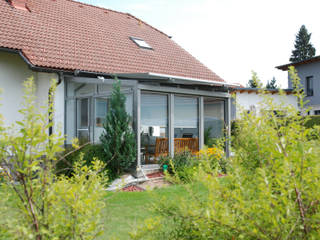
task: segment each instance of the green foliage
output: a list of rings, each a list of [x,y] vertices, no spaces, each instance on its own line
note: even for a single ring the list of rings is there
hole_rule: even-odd
[[[200,166],[211,171],[216,168],[221,174],[226,172],[226,162],[224,157],[224,153],[221,147],[221,144],[219,144],[215,147],[210,148],[206,147],[199,151],[199,152],[196,156],[192,155],[189,151],[185,151],[180,153],[176,153],[173,157],[164,157],[160,158],[159,162],[161,166],[166,165],[168,166],[167,179],[168,180],[175,183],[189,183],[194,181],[194,177]]]
[[[258,77],[256,72],[252,71],[252,77],[249,81],[247,85],[250,88],[262,88],[262,84],[259,78]]]
[[[52,125],[54,95],[56,83],[52,81],[49,99],[49,107],[41,107],[36,100],[34,83],[32,77],[24,83],[25,93],[23,109],[19,111],[23,117],[22,121],[17,121],[13,128],[4,128],[0,123],[0,163],[4,170],[4,182],[0,187],[0,194],[6,197],[0,197],[0,233],[10,236],[6,239],[34,239],[38,240],[51,239],[93,239],[101,233],[99,212],[103,206],[102,198],[104,194],[103,187],[105,177],[101,175],[100,171],[104,166],[95,159],[91,167],[82,167],[82,159],[76,164],[74,174],[70,177],[61,176],[57,178],[54,172],[54,165],[57,160],[58,153],[64,151],[61,147],[65,141],[61,133],[49,135],[48,131]]]
[[[312,128],[316,126],[320,126],[320,116],[309,116],[308,118],[308,122],[307,120],[305,126],[308,128]]]
[[[74,164],[78,162],[80,158],[80,155],[83,159],[83,162],[85,166],[89,166],[92,164],[92,160],[95,159],[103,160],[107,157],[106,156],[103,146],[100,144],[91,144],[87,143],[87,144],[82,145],[82,147],[76,148],[70,147],[65,150],[62,155],[60,161],[57,162],[55,167],[56,171],[56,174],[59,175],[63,174],[69,177],[73,175],[74,171],[74,167],[73,169]],[[108,176],[109,181],[113,180],[114,179],[118,176],[116,172],[112,171],[112,170],[107,164],[105,167],[105,171]]]
[[[173,157],[161,157],[159,161],[159,162],[162,168],[164,164],[168,166],[168,173],[175,176],[176,177],[172,178],[168,179],[174,182],[188,182],[192,181],[194,170],[194,169],[198,164],[199,161],[188,151],[187,150],[180,153],[176,153]]]
[[[290,62],[297,62],[301,61],[306,60],[315,56],[316,50],[310,42],[311,34],[312,33],[309,34],[307,29],[306,29],[305,25],[302,25],[297,35],[296,36],[295,44],[294,45],[295,49],[292,52],[292,54],[290,58]]]
[[[110,107],[104,125],[104,131],[100,138],[103,147],[106,155],[106,162],[109,167],[115,172],[119,174],[130,169],[134,164],[136,160],[136,144],[135,135],[130,125],[131,118],[126,111],[125,107],[125,103],[126,97],[121,91],[121,83],[117,78],[113,88],[112,95],[110,101]]]
[[[308,117],[303,116],[293,106],[284,107],[273,102],[273,99],[266,95],[262,108],[286,112],[286,116],[278,117],[274,113],[258,115],[243,113],[239,126],[237,137],[238,141],[233,150],[235,155],[229,162],[227,175],[219,178],[217,170],[209,171],[201,166],[195,178],[207,190],[207,194],[201,195],[197,189],[185,189],[190,192],[189,197],[173,202],[163,201],[157,204],[157,210],[162,216],[159,224],[155,224],[154,228],[157,233],[162,234],[161,239],[269,239],[320,239],[319,227],[320,215],[320,164],[319,160],[320,148],[320,127],[309,128],[304,127]],[[294,90],[302,108],[304,108],[303,94],[298,88]],[[290,68],[291,77],[298,87],[299,79],[295,70]],[[317,137],[310,138],[310,134]]]
[[[276,83],[276,80],[274,76],[273,78],[270,82],[268,81],[266,85],[266,89],[277,89],[278,87]]]

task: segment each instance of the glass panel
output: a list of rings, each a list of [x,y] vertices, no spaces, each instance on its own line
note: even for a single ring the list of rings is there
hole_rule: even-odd
[[[100,137],[103,132],[104,128],[103,129],[103,124],[105,120],[108,110],[108,99],[98,98],[100,99],[96,99],[95,106],[95,115],[96,113],[95,119],[94,138],[94,142],[96,143],[100,141]]]
[[[168,99],[167,95],[149,94],[143,93],[141,96],[141,144],[142,162],[146,164],[151,163],[156,163],[159,157],[168,155]]]
[[[174,147],[175,153],[182,152],[187,149],[194,154],[199,151],[199,121],[198,98],[188,97],[175,96],[174,99]]]
[[[66,101],[66,135],[67,133],[66,139],[66,143],[71,145],[72,139],[76,137],[76,123],[75,119],[76,107],[75,100],[71,99]]]
[[[125,95],[126,97],[126,104],[125,102],[126,111],[132,118],[133,114],[133,95],[134,94],[130,93]]]
[[[89,139],[89,99],[87,98],[83,98],[85,99],[78,99],[77,102],[77,127],[78,137],[80,141],[81,142],[90,140]]]
[[[215,144],[216,140],[223,137],[224,135],[224,129],[225,125],[224,120],[224,101],[219,99],[207,97],[205,98],[204,99],[204,144],[207,145],[211,146]]]
[[[89,95],[93,95],[95,93],[96,89],[96,85],[94,84],[82,84],[84,85],[80,85],[76,90],[75,88],[75,92],[76,96]]]
[[[95,124],[96,122],[96,127],[103,127],[103,125],[105,118],[107,114],[108,108],[108,100],[106,99],[96,99],[96,111],[95,109],[96,114],[95,119],[96,119]]]

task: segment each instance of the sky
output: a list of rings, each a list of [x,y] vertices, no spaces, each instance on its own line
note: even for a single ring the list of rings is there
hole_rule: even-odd
[[[320,56],[320,23],[319,18],[320,0],[205,0],[79,0],[79,1],[131,14],[139,18],[169,35],[176,42],[222,78],[228,82],[246,84],[252,75],[252,71],[256,71],[263,84],[275,77],[282,88],[287,88],[287,73],[274,68],[276,66],[288,63],[294,46],[295,37],[302,24],[306,25],[308,31],[312,33],[311,42],[317,50],[316,54]]]

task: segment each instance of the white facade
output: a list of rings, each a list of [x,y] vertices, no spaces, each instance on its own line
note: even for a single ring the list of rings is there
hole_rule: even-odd
[[[239,119],[242,111],[255,111],[257,115],[258,114],[260,113],[261,109],[261,104],[264,100],[264,96],[257,91],[252,91],[238,90],[234,92],[235,94],[235,100],[233,105],[232,108],[235,113],[232,115],[237,119]],[[293,94],[281,95],[278,93],[274,93],[274,91],[272,95],[272,93],[267,94],[267,96],[272,98],[274,103],[283,105],[284,107],[290,105],[298,109],[298,103],[297,98]]]
[[[22,119],[22,115],[18,111],[23,107],[24,95],[23,83],[27,78],[33,77],[36,85],[36,94],[38,106],[46,106],[48,103],[48,96],[51,78],[58,81],[58,75],[54,73],[48,73],[34,72],[29,69],[27,65],[18,54],[0,52],[0,88],[2,92],[0,96],[0,112],[4,119],[5,126],[11,126],[14,122]],[[54,130],[58,130],[58,125],[63,134],[64,132],[64,83],[62,82],[57,88],[55,103],[54,125],[55,124]]]

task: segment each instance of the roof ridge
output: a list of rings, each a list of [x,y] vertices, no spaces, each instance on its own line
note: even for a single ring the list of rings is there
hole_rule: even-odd
[[[91,7],[98,8],[96,9],[107,10],[116,13],[128,16],[133,18],[148,26],[162,34],[170,38],[170,36],[162,31],[156,28],[137,17],[129,13],[127,13],[119,11],[114,10],[107,8],[102,7],[91,4],[80,2],[76,0],[65,0],[68,1],[73,2],[79,4],[85,5]]]
[[[137,17],[136,17],[133,15],[129,13],[126,13],[126,15],[127,15],[134,18],[139,21],[155,30],[164,35],[168,37],[169,38],[171,37],[162,31],[156,28]]]

